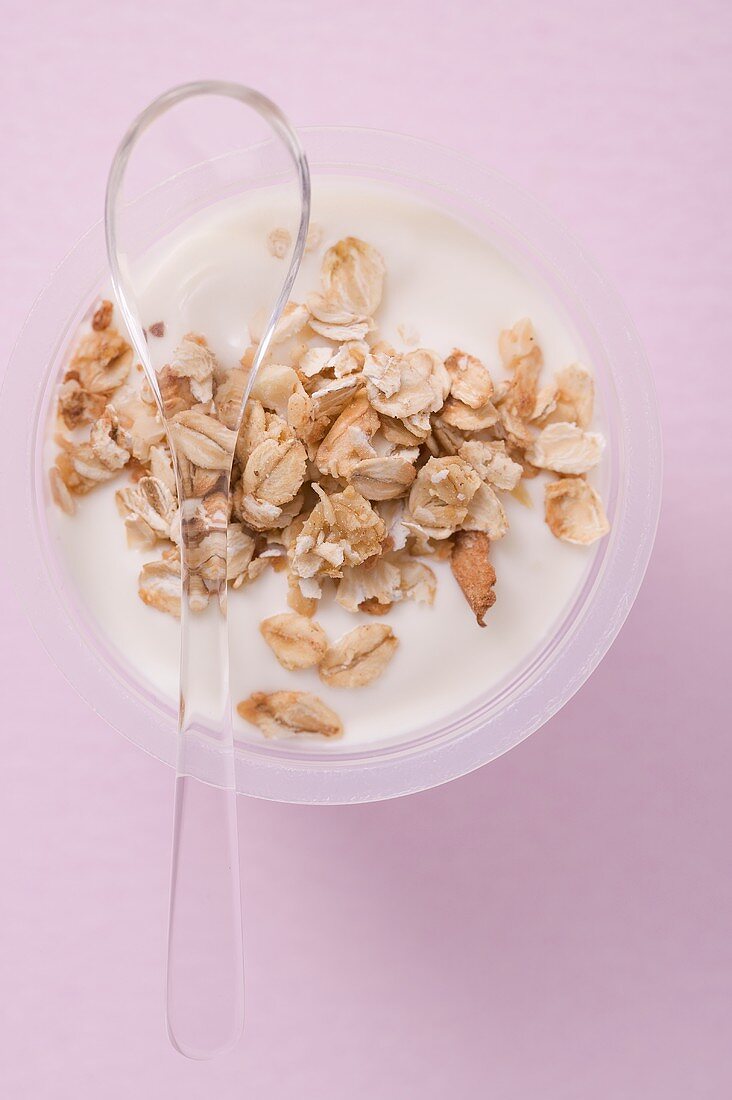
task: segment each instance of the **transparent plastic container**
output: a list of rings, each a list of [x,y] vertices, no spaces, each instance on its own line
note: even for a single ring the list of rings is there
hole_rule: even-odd
[[[427,201],[469,224],[537,278],[563,310],[587,349],[604,414],[607,442],[602,489],[612,527],[610,535],[599,544],[584,583],[555,630],[508,681],[453,711],[449,721],[426,726],[399,742],[354,748],[332,744],[299,746],[297,740],[240,742],[236,752],[237,790],[249,795],[299,803],[350,803],[394,797],[438,785],[485,764],[526,738],[559,710],[590,675],[614,640],[637,594],[652,550],[661,498],[661,440],[653,383],[640,342],[620,300],[563,226],[503,176],[439,146],[393,134],[355,129],[316,128],[302,132],[315,187],[323,174],[379,182]],[[14,351],[0,397],[0,447],[5,468],[21,468],[22,476],[8,480],[9,505],[18,527],[6,549],[14,581],[42,643],[73,686],[102,718],[140,747],[173,767],[176,753],[176,716],[172,703],[158,697],[132,676],[89,620],[56,554],[49,521],[47,425],[58,379],[75,333],[107,280],[103,225],[99,222],[82,239],[54,274],[31,312]],[[273,182],[260,146],[236,154],[236,173],[227,171],[227,158],[222,158],[215,199],[227,197],[227,181],[241,174],[242,162],[263,187]],[[202,781],[215,782],[217,745],[201,731],[192,756],[192,770]],[[154,195],[138,201],[160,203]]]

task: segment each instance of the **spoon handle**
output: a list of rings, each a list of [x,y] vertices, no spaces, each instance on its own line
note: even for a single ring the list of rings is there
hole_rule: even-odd
[[[236,800],[236,791],[212,787],[188,775],[178,774],[175,783],[174,824],[168,938],[167,985],[167,1029],[172,1044],[186,1057],[205,1060],[233,1046],[242,1032],[244,1008],[242,938]]]
[[[226,610],[227,534],[230,477],[237,436],[248,395],[289,297],[303,255],[309,223],[310,181],[306,157],[294,130],[276,104],[251,88],[230,82],[200,81],[174,87],[150,103],[128,129],[113,159],[108,181],[105,210],[107,248],[113,285],[126,325],[166,429],[175,468],[181,524],[181,678],[170,897],[167,990],[167,1027],[172,1044],[182,1053],[197,1060],[211,1057],[234,1044],[243,1026],[243,970],[235,770],[228,669],[229,665]],[[156,361],[147,342],[135,273],[138,261],[152,245],[159,245],[163,226],[181,226],[195,210],[212,204],[212,195],[267,187],[288,177],[294,186],[298,227],[289,260],[272,284],[256,289],[270,312],[248,374],[237,364],[227,371],[232,385],[227,416],[191,388],[194,406],[162,384],[167,362]],[[211,156],[200,114],[184,115],[163,141],[145,144],[136,156],[136,167],[148,169],[137,178],[135,202],[124,186],[128,162],[141,137],[163,114],[191,100],[210,103],[223,100],[238,101],[267,124],[275,141],[242,151],[238,134],[235,151],[256,153],[256,166],[246,159],[244,175],[235,172],[224,188],[220,169],[229,156]],[[238,301],[229,327],[219,324],[221,346],[237,347],[241,336],[241,315],[255,302]],[[141,178],[149,181],[150,169],[163,186],[139,195]],[[224,383],[219,362],[215,380],[217,388]],[[211,137],[219,133],[223,119],[211,128]],[[239,403],[233,402],[238,373]],[[204,774],[211,787],[193,778]],[[171,175],[171,162],[184,169]]]
[[[196,508],[196,502],[183,500],[181,663],[181,688],[169,912],[167,973],[167,1027],[171,1042],[182,1054],[195,1059],[207,1059],[234,1045],[243,1029],[243,959],[237,817],[232,724],[229,692],[225,562],[226,529],[209,528],[208,540],[214,548],[207,565],[216,579],[206,609],[192,611],[193,589],[192,554],[186,539],[186,512]],[[194,778],[192,752],[210,752],[213,786]],[[203,750],[200,733],[194,730],[204,717],[207,734]]]

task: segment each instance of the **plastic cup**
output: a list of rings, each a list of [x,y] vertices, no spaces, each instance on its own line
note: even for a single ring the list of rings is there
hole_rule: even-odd
[[[394,797],[438,785],[491,761],[533,733],[573,696],[607,652],[635,600],[651,553],[660,507],[662,464],[660,431],[653,383],[640,342],[620,300],[564,227],[503,176],[435,144],[378,131],[315,127],[303,132],[315,188],[323,174],[379,182],[426,200],[470,224],[537,277],[574,327],[587,347],[604,413],[608,444],[601,476],[612,533],[599,543],[586,579],[553,635],[541,640],[528,660],[504,683],[454,710],[448,721],[421,728],[403,742],[349,749],[346,745],[298,746],[297,741],[239,742],[236,753],[237,790],[243,794],[296,803],[351,803]],[[79,601],[55,551],[49,518],[47,422],[69,344],[107,279],[103,229],[100,222],[85,235],[53,275],[32,310],[12,355],[0,399],[0,447],[5,468],[21,471],[7,486],[15,536],[6,548],[14,581],[42,643],[69,681],[100,716],[134,743],[173,767],[176,753],[176,716],[172,705],[138,681],[98,632]],[[226,197],[228,180],[240,175],[243,158],[254,178],[259,170],[263,187],[273,182],[260,146],[221,159],[216,198]],[[192,753],[192,770],[202,781],[215,782],[217,746],[202,731]],[[138,201],[160,202],[155,194]],[[174,184],[186,187],[187,174]]]

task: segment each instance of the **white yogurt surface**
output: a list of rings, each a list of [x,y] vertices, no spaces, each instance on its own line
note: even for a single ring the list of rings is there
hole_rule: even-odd
[[[288,672],[282,669],[260,635],[257,624],[266,616],[288,610],[286,576],[271,571],[229,596],[232,702],[258,690],[288,689],[314,691],[342,717],[346,733],[337,745],[345,748],[411,736],[503,684],[555,632],[587,575],[595,549],[570,546],[554,538],[543,520],[543,476],[524,483],[533,500],[531,509],[502,493],[510,524],[508,535],[492,547],[497,599],[480,630],[446,563],[429,562],[439,579],[434,607],[404,601],[382,619],[348,613],[330,597],[323,598],[316,617],[332,640],[363,622],[389,622],[401,642],[384,675],[369,687],[354,690],[327,687],[314,671]],[[376,317],[381,335],[398,347],[405,346],[398,326],[406,326],[419,335],[419,343],[446,357],[455,346],[481,357],[497,380],[503,376],[497,349],[499,332],[524,315],[532,318],[545,359],[544,380],[573,361],[588,362],[578,338],[542,289],[476,232],[445,213],[392,189],[346,180],[315,180],[312,220],[323,228],[322,245],[304,260],[292,297],[298,301],[317,287],[323,250],[342,236],[357,235],[378,247],[388,268],[384,298]],[[168,331],[155,352],[166,356],[180,335],[193,329],[204,333],[223,360],[235,363],[248,341],[246,319],[263,306],[284,272],[284,264],[267,253],[266,234],[285,217],[273,209],[271,197],[258,196],[227,203],[212,214],[198,217],[147,262],[140,276],[145,324],[164,319]],[[140,566],[160,553],[131,551],[113,499],[118,479],[81,498],[75,517],[52,509],[56,545],[87,612],[131,674],[174,702],[177,698],[179,622],[143,604],[136,594]],[[261,740],[259,732],[235,716],[237,738]],[[602,416],[592,426],[602,431]]]

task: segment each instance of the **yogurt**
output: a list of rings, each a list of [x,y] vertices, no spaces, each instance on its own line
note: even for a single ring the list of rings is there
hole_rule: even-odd
[[[588,575],[596,551],[557,541],[543,521],[543,477],[523,482],[532,506],[501,493],[510,524],[508,535],[490,549],[497,576],[496,601],[480,630],[446,562],[428,560],[439,582],[433,607],[406,601],[393,607],[386,618],[399,640],[399,648],[383,675],[367,688],[341,689],[325,685],[315,671],[285,672],[258,632],[261,619],[287,610],[287,576],[270,571],[229,596],[232,703],[255,691],[300,690],[316,693],[341,716],[345,732],[332,751],[412,738],[425,726],[442,723],[480,697],[503,689],[558,629]],[[498,355],[498,334],[522,316],[531,317],[545,360],[545,378],[572,362],[589,362],[576,332],[538,281],[507,258],[490,240],[438,208],[386,187],[332,178],[316,182],[311,220],[322,228],[322,246],[305,256],[292,296],[297,302],[318,286],[322,251],[343,236],[359,236],[382,252],[387,270],[384,297],[377,315],[380,337],[402,348],[408,332],[444,357],[456,346],[481,358],[497,381],[504,375]],[[284,273],[283,261],[268,254],[266,240],[274,225],[287,223],[285,199],[258,194],[226,202],[195,218],[154,249],[137,271],[137,284],[144,324],[164,320],[166,335],[155,344],[156,357],[167,357],[182,334],[192,330],[204,333],[215,352],[228,365],[234,365],[248,342],[248,319],[265,305]],[[141,565],[160,553],[129,550],[113,496],[120,483],[113,480],[80,499],[73,518],[53,509],[53,538],[84,610],[130,677],[175,704],[178,693],[179,622],[143,604],[136,593]],[[315,615],[331,640],[372,618],[349,613],[326,594]],[[261,742],[261,733],[234,715],[236,738]],[[602,409],[597,409],[593,428],[602,431]]]

